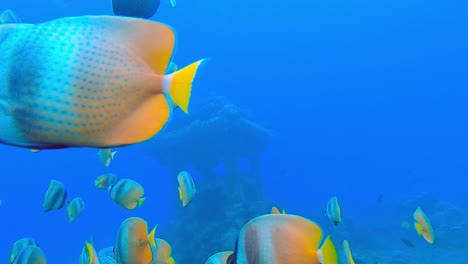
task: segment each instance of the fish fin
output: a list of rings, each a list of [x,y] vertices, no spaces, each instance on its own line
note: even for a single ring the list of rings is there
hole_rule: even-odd
[[[110,154],[110,158],[113,159],[114,159],[114,157],[117,151],[112,151]]]
[[[279,214],[279,209],[275,206],[273,206],[271,210],[271,214]]]
[[[321,264],[331,264],[338,263],[338,257],[337,253],[336,248],[330,236],[327,236],[327,237],[324,242],[320,248],[318,252],[318,256]]]
[[[147,200],[145,199],[147,198],[143,197],[139,199],[138,198],[137,205],[139,207],[143,205],[143,203]]]
[[[170,257],[167,262],[167,264],[175,264],[176,263],[173,257]]]
[[[88,253],[89,259],[89,263],[87,264],[92,264],[93,259],[95,258],[94,253],[94,252],[92,244],[87,241],[86,242],[86,248]]]
[[[201,59],[171,74],[164,76],[164,81],[163,85],[165,93],[169,94],[172,101],[175,105],[179,107],[186,113],[188,113],[188,108],[190,100],[192,85],[193,80],[199,66],[205,59]]]
[[[414,227],[416,231],[419,236],[423,236],[422,235],[423,232],[422,227],[419,223],[415,222],[414,225]]]
[[[180,200],[184,199],[183,198],[183,195],[180,187],[178,187],[179,199]]]
[[[157,248],[155,241],[155,233],[158,225],[156,225],[152,230],[148,236],[148,241],[149,239],[150,244],[153,248]]]

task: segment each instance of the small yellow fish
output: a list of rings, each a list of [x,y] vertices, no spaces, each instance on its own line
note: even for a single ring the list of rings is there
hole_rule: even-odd
[[[354,260],[351,253],[349,242],[346,240],[344,240],[343,243],[343,248],[345,259],[345,264],[355,264]]]
[[[115,155],[117,151],[111,151],[111,149],[110,148],[106,148],[104,149],[100,149],[98,153],[97,153],[102,163],[107,167],[109,166],[111,162],[114,158]]]
[[[70,201],[67,207],[67,211],[69,220],[71,222],[75,221],[81,214],[84,208],[84,202],[80,197],[76,197]]]
[[[413,214],[414,222],[415,220],[414,225],[415,229],[419,236],[422,236],[428,243],[433,244],[435,241],[435,235],[431,224],[427,216],[420,207],[418,207]]]
[[[330,220],[335,225],[337,225],[342,222],[341,211],[340,206],[339,204],[336,196],[334,196],[328,201],[327,205],[326,214]]]
[[[62,208],[65,204],[67,200],[67,192],[65,187],[64,184],[56,180],[51,180],[49,186],[49,187],[46,193],[43,204],[44,211],[47,212],[53,210],[58,210]]]

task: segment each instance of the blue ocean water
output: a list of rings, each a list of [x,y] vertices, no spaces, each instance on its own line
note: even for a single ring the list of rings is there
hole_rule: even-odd
[[[438,1],[370,1],[360,0],[294,1],[180,1],[174,9],[164,0],[153,19],[171,25],[177,32],[177,47],[174,61],[182,66],[204,57],[211,58],[195,80],[193,92],[193,112],[202,107],[205,99],[213,94],[226,97],[246,113],[249,118],[272,132],[273,139],[261,156],[262,180],[259,188],[264,190],[265,213],[274,205],[315,220],[327,231],[337,235],[337,243],[349,236],[351,245],[363,263],[401,263],[396,261],[384,262],[386,256],[407,255],[411,263],[467,263],[468,259],[466,248],[468,230],[468,197],[466,193],[468,166],[468,91],[468,15],[468,3],[460,0]],[[191,225],[193,221],[214,225],[207,214],[182,223],[178,216],[177,182],[170,168],[164,166],[142,145],[118,148],[115,159],[107,169],[99,162],[96,149],[64,149],[31,153],[27,150],[8,146],[0,146],[3,181],[0,185],[1,213],[0,259],[7,259],[13,242],[22,237],[34,237],[47,255],[48,263],[76,263],[84,242],[92,237],[97,249],[113,245],[119,225],[127,217],[138,216],[147,220],[150,226],[157,224],[162,236],[167,232],[176,260],[191,257],[178,255],[185,243],[175,241],[195,239],[196,232],[183,238],[171,236],[167,230],[173,225]],[[26,23],[38,23],[65,16],[112,14],[111,1],[90,1],[52,0],[44,1],[16,0],[0,2],[0,10],[11,9]],[[132,178],[144,185],[147,200],[141,208],[129,212],[113,203],[105,192],[97,190],[92,184],[99,174],[112,172],[123,178]],[[50,179],[60,180],[66,185],[70,197],[81,196],[85,202],[85,210],[76,222],[69,223],[65,210],[43,213],[42,204]],[[403,220],[411,221],[413,205],[426,204],[426,212],[433,220],[434,230],[443,234],[438,244],[428,245],[412,230],[402,231],[400,224]],[[339,196],[344,220],[342,230],[332,227],[323,214],[327,200],[334,195]],[[201,173],[193,170],[196,186],[210,184]],[[195,252],[196,259],[206,259],[220,249],[214,247],[212,252]],[[417,247],[407,248],[399,238],[409,238]],[[172,118],[184,120],[182,112],[177,110]],[[382,260],[365,258],[379,254]],[[216,239],[205,237],[208,245]],[[346,226],[347,219],[352,219],[353,225]],[[215,134],[220,137],[230,136],[222,133]]]

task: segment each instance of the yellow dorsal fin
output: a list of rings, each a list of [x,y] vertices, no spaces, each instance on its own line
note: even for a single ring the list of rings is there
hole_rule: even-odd
[[[273,206],[271,210],[271,214],[279,214],[280,213],[278,208],[275,206]]]
[[[94,252],[92,244],[87,241],[86,242],[86,248],[88,253],[89,259],[89,263],[87,264],[92,264],[93,260],[95,256],[94,257]]]
[[[180,200],[184,199],[183,198],[183,195],[180,187],[178,187],[179,199]]]
[[[129,48],[141,58],[158,74],[163,75],[168,67],[170,60],[172,56],[175,44],[175,34],[172,28],[162,23],[148,20],[129,17],[113,16],[80,16],[60,19],[60,21],[64,21],[68,20],[94,26],[96,27],[96,31],[101,30],[95,34],[103,33],[109,42],[120,43]]]
[[[158,225],[156,225],[152,230],[148,236],[148,241],[149,239],[150,245],[154,248],[156,248],[155,237],[155,233]]]

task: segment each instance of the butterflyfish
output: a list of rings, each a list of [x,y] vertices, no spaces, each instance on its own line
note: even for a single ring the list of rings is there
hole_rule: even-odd
[[[164,128],[171,116],[175,105],[187,114],[193,80],[202,59],[171,74],[165,74],[173,54],[176,40],[174,30],[167,25],[149,20],[128,17],[110,16],[81,16],[61,18],[38,24],[0,24],[0,107],[0,143],[32,149],[47,149],[77,147],[107,148],[130,145],[148,140]]]

